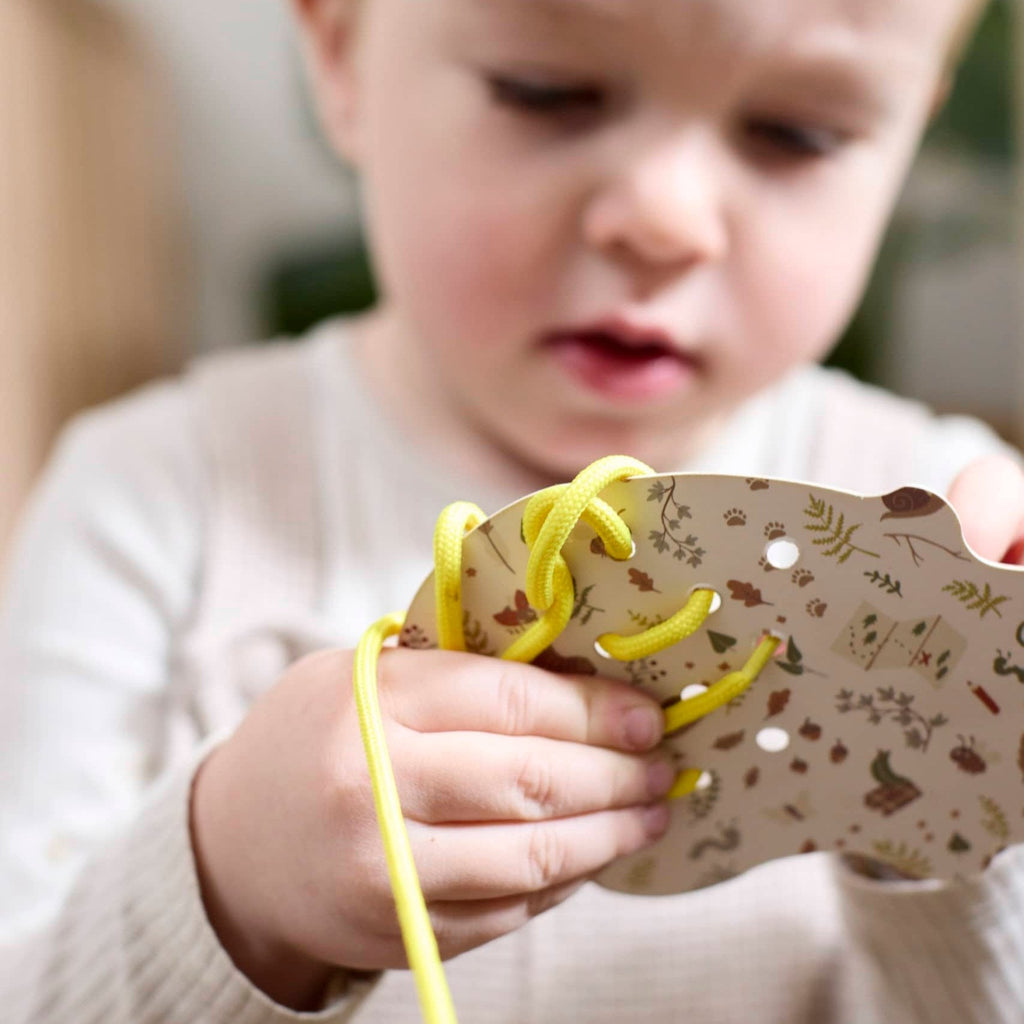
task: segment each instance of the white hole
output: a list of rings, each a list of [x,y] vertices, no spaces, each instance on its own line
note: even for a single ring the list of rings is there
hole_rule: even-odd
[[[681,700],[685,701],[701,695],[707,691],[708,687],[705,684],[695,683],[684,687],[680,694]]]
[[[800,556],[799,546],[791,539],[784,537],[769,542],[765,550],[765,556],[769,564],[776,569],[788,569],[794,567]]]
[[[712,598],[709,610],[709,615],[715,612],[722,606],[722,599],[720,594],[711,586],[707,584],[699,584],[690,588],[687,596],[690,597],[698,590],[708,590],[712,591]]]
[[[787,731],[778,727],[765,727],[756,734],[755,740],[759,748],[770,753],[777,753],[785,750],[789,745],[790,737]]]
[[[631,550],[628,558],[632,558],[636,554],[637,548],[636,541],[631,537]]]
[[[611,659],[611,655],[601,644],[599,640],[595,640],[594,645],[595,652],[601,657],[607,659]]]
[[[706,790],[713,782],[712,775],[705,770],[699,777],[695,784],[695,790]]]

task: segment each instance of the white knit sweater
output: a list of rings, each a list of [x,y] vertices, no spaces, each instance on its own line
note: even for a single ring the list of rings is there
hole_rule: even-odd
[[[432,523],[444,503],[464,497],[493,510],[519,495],[485,493],[470,479],[454,479],[394,428],[362,388],[347,353],[345,324],[335,321],[300,343],[210,359],[183,380],[160,383],[74,423],[30,505],[11,567],[0,628],[0,1011],[5,1022],[254,1024],[307,1019],[403,1022],[419,1019],[411,979],[402,971],[351,984],[318,1015],[299,1015],[273,1004],[233,967],[206,921],[197,888],[187,825],[189,781],[206,748],[228,732],[292,657],[319,645],[349,646],[379,613],[404,608],[429,568]],[[880,885],[849,876],[824,855],[774,863],[707,891],[671,898],[630,897],[590,887],[520,931],[448,965],[456,1005],[465,1024],[591,1021],[808,1022],[1020,1022],[1024,1017],[1024,859],[1016,848],[1002,855],[982,880],[969,886]],[[805,479],[877,493],[911,482],[942,491],[960,466],[999,445],[978,423],[930,418],[923,410],[812,367],[756,398],[735,417],[713,450],[683,468]]]

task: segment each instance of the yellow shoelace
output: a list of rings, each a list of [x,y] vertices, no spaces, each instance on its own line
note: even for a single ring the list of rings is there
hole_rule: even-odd
[[[572,577],[561,550],[579,520],[586,522],[600,538],[610,558],[628,560],[634,549],[628,525],[599,495],[612,482],[654,474],[646,464],[621,456],[609,456],[584,469],[571,484],[552,486],[532,496],[523,513],[523,535],[530,550],[526,582],[526,596],[538,618],[500,657],[528,663],[554,642],[570,620],[575,597]],[[404,616],[390,614],[366,630],[356,649],[353,673],[357,710],[399,923],[426,1024],[455,1024],[456,1016],[415,867],[384,736],[376,689],[378,656],[386,640],[400,632]],[[466,533],[487,519],[484,513],[473,504],[459,501],[444,510],[437,523],[434,540],[436,614],[440,649],[465,651],[461,593],[463,541]],[[661,623],[631,637],[605,632],[597,641],[610,658],[625,661],[649,657],[697,631],[709,615],[715,595],[710,589],[695,589],[683,608]],[[766,634],[742,668],[723,677],[699,695],[674,704],[665,710],[665,734],[672,733],[728,703],[747,689],[775,653],[780,638]],[[690,768],[680,773],[668,797],[677,799],[694,791],[703,772]]]

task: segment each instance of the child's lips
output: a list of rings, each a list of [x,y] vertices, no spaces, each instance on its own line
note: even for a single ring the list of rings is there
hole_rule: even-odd
[[[657,336],[635,333],[625,338],[620,332],[600,329],[586,329],[577,331],[555,332],[547,337],[547,346],[563,369],[586,388],[604,397],[624,401],[649,401],[668,397],[691,382],[700,369],[700,362],[696,357],[660,340]]]

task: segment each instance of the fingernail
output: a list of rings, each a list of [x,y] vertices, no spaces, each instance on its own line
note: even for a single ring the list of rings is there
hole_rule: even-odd
[[[631,708],[624,718],[624,733],[627,744],[631,747],[642,750],[648,749],[656,744],[661,737],[663,716],[657,708],[642,706]]]
[[[651,799],[656,799],[666,796],[674,783],[676,775],[676,769],[666,761],[657,760],[649,765],[647,771],[647,782],[648,794]]]
[[[653,840],[661,837],[667,829],[669,821],[669,809],[666,803],[657,803],[645,808],[642,815],[644,828],[649,838]]]

